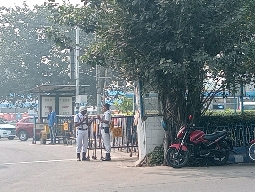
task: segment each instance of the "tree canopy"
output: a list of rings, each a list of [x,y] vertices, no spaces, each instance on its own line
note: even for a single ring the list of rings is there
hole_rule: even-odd
[[[34,86],[44,83],[60,83],[56,77],[62,76],[66,66],[63,66],[63,61],[67,55],[61,53],[54,44],[53,42],[48,42],[44,32],[44,28],[47,24],[46,16],[47,12],[43,9],[31,10],[27,7],[17,7],[14,9],[9,9],[2,7],[1,22],[1,68],[6,70],[1,72],[1,94],[17,93],[18,94],[22,93],[26,90],[32,89],[31,84]]]
[[[76,25],[88,32],[94,31],[97,38],[96,43],[91,45],[83,58],[88,63],[92,65],[99,63],[104,66],[108,66],[121,72],[127,79],[143,81],[144,87],[148,86],[159,93],[162,104],[165,119],[178,125],[185,122],[188,114],[192,114],[197,119],[203,112],[204,104],[208,104],[213,97],[205,98],[204,93],[211,90],[211,95],[223,90],[235,91],[238,86],[253,81],[255,68],[253,64],[254,60],[254,24],[253,20],[254,2],[250,0],[227,0],[223,1],[217,0],[203,0],[199,1],[153,0],[146,1],[138,0],[131,1],[127,0],[95,0],[87,2],[83,8],[73,8],[60,6],[61,13],[54,18],[55,22],[70,25]],[[208,81],[214,82],[213,88],[207,89]]]
[[[48,19],[51,13],[47,6],[37,6],[30,8],[25,4],[21,7],[17,6],[13,8],[0,7],[1,14],[0,19],[0,44],[1,50],[0,55],[1,77],[0,94],[1,100],[14,101],[17,99],[35,99],[36,95],[34,97],[29,94],[29,91],[36,86],[44,84],[74,84],[74,81],[68,77],[69,69],[68,70],[69,60],[69,48],[75,47],[75,29],[69,26],[61,27],[58,25],[53,23]],[[80,83],[92,85],[86,91],[89,95],[89,101],[91,104],[95,104],[95,69],[87,65],[81,65]],[[82,32],[80,33],[81,45],[81,50],[90,41],[93,39],[93,35]],[[65,37],[65,41],[56,43],[56,39],[50,39],[50,38],[53,33]]]

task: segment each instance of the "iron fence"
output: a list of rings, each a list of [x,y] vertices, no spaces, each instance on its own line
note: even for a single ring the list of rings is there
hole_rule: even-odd
[[[232,143],[234,147],[248,146],[251,140],[255,139],[255,124],[237,124],[235,125],[217,126],[216,129],[212,129],[208,127],[195,127],[198,129],[202,130],[207,134],[209,134],[215,131],[219,131],[226,130],[231,138],[232,139]]]

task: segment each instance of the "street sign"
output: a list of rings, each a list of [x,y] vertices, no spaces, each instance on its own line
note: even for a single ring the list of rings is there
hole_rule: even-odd
[[[152,93],[148,94],[146,97],[145,96],[143,100],[144,104],[144,111],[146,115],[158,115],[160,112],[158,97],[158,94],[156,93]]]
[[[72,97],[59,97],[59,115],[68,115],[68,116],[72,115]]]
[[[48,108],[51,106],[53,109],[54,111],[55,109],[54,110],[55,106],[55,97],[52,97],[44,96],[43,95],[42,100],[41,106],[42,112],[41,116],[43,117],[47,117],[47,116],[49,112]]]

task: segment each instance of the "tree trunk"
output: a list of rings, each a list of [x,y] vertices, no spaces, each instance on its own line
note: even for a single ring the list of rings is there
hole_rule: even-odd
[[[162,102],[163,120],[166,126],[163,147],[164,145],[164,164],[166,164],[166,156],[169,146],[174,140],[176,136],[176,133],[181,125],[185,123],[185,113],[184,113],[186,108],[185,105],[185,93],[182,89],[178,89],[172,88],[170,84],[169,83],[165,83],[164,87],[160,89],[163,90],[160,95],[160,101]]]

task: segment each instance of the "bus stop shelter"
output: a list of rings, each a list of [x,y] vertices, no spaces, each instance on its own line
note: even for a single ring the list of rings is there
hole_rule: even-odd
[[[48,107],[51,106],[58,116],[70,116],[74,114],[75,103],[76,95],[75,96],[76,90],[76,86],[74,85],[52,85],[48,84],[50,85],[44,85],[38,86],[30,90],[30,93],[34,94],[38,94],[38,118],[40,123],[44,123],[42,122],[47,118],[48,112]],[[79,93],[83,93],[83,95],[79,95],[80,101],[79,103],[84,102],[82,103],[86,102],[86,87],[88,87],[91,85],[81,85],[79,86],[80,90]]]
[[[30,94],[38,94],[38,119],[34,121],[33,139],[33,143],[36,143],[37,138],[40,138],[41,142],[43,139],[45,145],[49,134],[47,124],[48,108],[51,106],[56,113],[57,117],[56,134],[56,138],[59,143],[62,139],[64,141],[68,137],[70,137],[72,129],[71,123],[72,119],[72,115],[74,114],[75,102],[82,103],[86,103],[87,101],[85,93],[85,89],[90,85],[79,85],[79,92],[85,94],[83,95],[75,96],[76,90],[76,85],[53,85],[47,84],[49,85],[44,85],[38,86],[30,90]],[[81,100],[76,101],[78,97]]]

